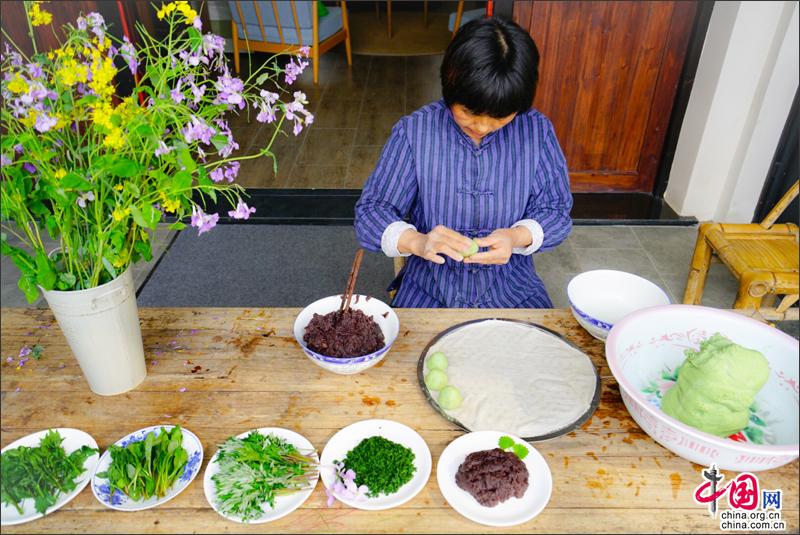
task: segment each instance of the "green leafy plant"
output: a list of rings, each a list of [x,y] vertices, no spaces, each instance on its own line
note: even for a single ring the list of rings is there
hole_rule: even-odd
[[[114,445],[109,447],[112,460],[110,465],[106,471],[98,473],[98,477],[108,479],[110,495],[116,489],[122,492],[134,501],[145,500],[153,496],[163,497],[182,472],[188,460],[188,455],[182,444],[183,436],[179,425],[169,431],[165,428],[161,428],[160,433],[150,432],[143,441],[133,442],[123,447]]]
[[[298,91],[284,99],[287,88],[305,68],[306,47],[281,68],[273,57],[243,80],[230,74],[224,53],[225,39],[209,33],[201,34],[200,18],[185,0],[163,4],[156,14],[169,24],[168,39],[156,39],[137,23],[138,45],[111,36],[101,15],[93,12],[64,27],[62,36],[52,29],[61,46],[45,53],[35,49],[31,57],[9,47],[2,55],[0,142],[0,218],[3,224],[1,249],[21,271],[18,285],[30,303],[37,299],[40,290],[82,290],[110,282],[137,261],[152,259],[152,238],[160,222],[170,223],[170,229],[184,229],[187,221],[202,234],[217,224],[219,213],[205,213],[208,201],[230,204],[229,218],[246,219],[256,210],[243,202],[244,188],[234,182],[242,160],[269,157],[278,169],[271,147],[285,123],[292,123],[295,136],[314,119],[305,108],[306,96]],[[227,121],[238,114],[254,112],[257,122],[272,124],[274,131],[263,137],[264,145],[251,155],[233,156],[238,147]],[[53,17],[40,7],[41,2],[25,2],[29,27],[50,24]],[[115,79],[127,68],[136,81],[131,95],[118,95]],[[46,235],[59,244],[53,252],[45,248]],[[19,243],[8,240],[13,234]],[[4,31],[5,40],[14,44]]]
[[[232,437],[225,441],[222,445],[216,459],[218,470],[212,477],[215,487],[217,506],[222,513],[240,518],[244,522],[259,518],[264,515],[263,504],[269,504],[270,508],[274,508],[276,496],[291,494],[309,489],[318,476],[318,462],[312,452],[302,453],[293,445],[274,435],[263,435],[258,432],[252,432],[243,439]]]
[[[88,458],[97,453],[97,449],[84,446],[67,455],[61,444],[64,438],[57,431],[51,430],[44,435],[37,447],[20,446],[3,453],[0,459],[2,478],[0,482],[0,492],[3,503],[13,506],[19,513],[23,514],[22,501],[32,497],[37,512],[43,514],[56,503],[59,496],[70,492],[76,488],[75,479],[84,473],[84,463]]]
[[[501,436],[498,442],[498,447],[505,451],[512,451],[519,459],[524,460],[529,453],[529,448],[524,444],[514,442],[514,439],[508,436]]]

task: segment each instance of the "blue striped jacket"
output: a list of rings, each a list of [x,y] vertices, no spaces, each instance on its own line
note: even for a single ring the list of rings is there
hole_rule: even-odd
[[[498,228],[507,228],[521,219],[533,219],[541,225],[545,236],[540,251],[553,249],[570,234],[572,199],[566,162],[550,121],[535,109],[517,116],[504,127],[484,137],[478,147],[456,124],[448,107],[441,100],[428,105],[401,119],[394,127],[356,205],[355,230],[360,244],[370,251],[381,251],[381,236],[389,224],[405,219],[424,234],[440,223],[471,238],[486,236]],[[506,265],[464,264],[445,257],[445,264],[439,265],[415,256],[410,256],[402,273],[402,282],[392,304],[399,307],[551,308],[552,303],[530,257],[514,253]]]

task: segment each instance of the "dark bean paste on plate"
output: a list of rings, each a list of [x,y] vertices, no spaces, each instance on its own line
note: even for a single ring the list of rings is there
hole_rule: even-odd
[[[455,479],[458,486],[473,496],[482,506],[493,507],[513,497],[522,498],[528,487],[529,473],[523,461],[513,453],[505,451],[499,448],[474,452],[468,455],[457,471]]]
[[[385,343],[382,331],[376,322],[361,311],[350,308],[344,312],[336,311],[323,315],[315,314],[306,328],[303,339],[310,350],[325,356],[341,358],[363,356],[374,352],[384,347]]]

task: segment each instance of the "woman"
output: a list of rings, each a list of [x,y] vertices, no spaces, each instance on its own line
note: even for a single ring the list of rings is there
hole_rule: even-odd
[[[545,116],[531,108],[537,82],[539,54],[528,33],[512,22],[492,17],[471,22],[460,29],[446,51],[441,68],[443,100],[428,105],[401,119],[395,126],[356,206],[355,230],[361,245],[370,250],[383,252],[389,257],[410,256],[399,278],[401,282],[392,305],[400,307],[552,308],[552,303],[529,255],[556,247],[568,236],[572,225],[569,215],[572,203],[566,163],[551,124]],[[483,249],[470,256],[473,239]]]

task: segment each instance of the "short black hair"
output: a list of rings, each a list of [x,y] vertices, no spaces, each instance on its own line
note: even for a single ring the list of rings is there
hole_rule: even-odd
[[[531,108],[538,79],[539,52],[531,36],[514,22],[499,17],[489,17],[471,21],[460,28],[446,50],[440,71],[443,97],[447,105],[461,104],[474,114],[503,118],[515,113],[523,113]]]

